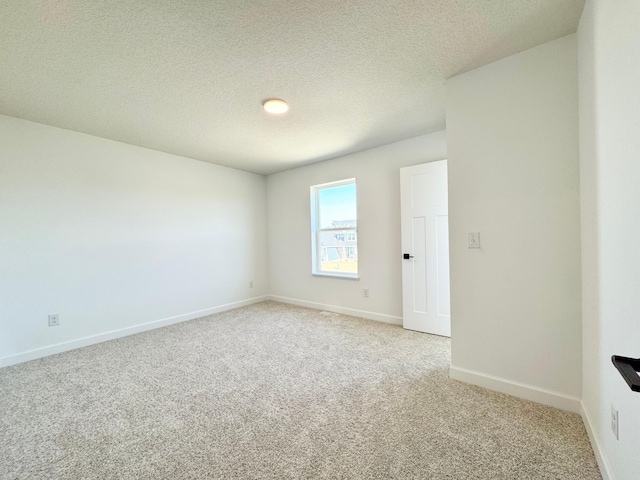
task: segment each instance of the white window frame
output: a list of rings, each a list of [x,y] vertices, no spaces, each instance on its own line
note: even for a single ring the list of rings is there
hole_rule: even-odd
[[[342,227],[321,229],[319,226],[320,217],[319,210],[319,192],[324,189],[338,187],[344,185],[352,184],[356,185],[356,223],[357,225],[358,207],[358,191],[355,177],[342,180],[316,185],[310,187],[311,225],[311,233],[312,253],[311,257],[312,263],[312,274],[316,276],[321,276],[359,280],[359,273],[326,272],[321,270],[321,264],[320,237],[321,233],[334,230],[341,231],[345,231],[345,240],[347,236],[347,232],[352,231],[356,233],[355,245],[356,249],[358,244],[357,227],[351,228]]]

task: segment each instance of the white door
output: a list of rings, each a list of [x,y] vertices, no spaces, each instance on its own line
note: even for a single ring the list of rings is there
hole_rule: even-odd
[[[408,329],[445,336],[451,336],[450,314],[449,269],[448,213],[447,161],[443,160],[401,169],[401,230],[403,255],[402,264],[403,292],[403,327]]]

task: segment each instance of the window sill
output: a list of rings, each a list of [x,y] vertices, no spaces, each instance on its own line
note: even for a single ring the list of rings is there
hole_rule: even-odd
[[[334,273],[316,272],[312,272],[312,276],[323,277],[337,278],[349,280],[354,280],[359,281],[359,276],[357,275],[342,274]]]

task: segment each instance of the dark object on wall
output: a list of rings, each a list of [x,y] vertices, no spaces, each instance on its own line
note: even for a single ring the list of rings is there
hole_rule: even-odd
[[[640,358],[636,359],[614,355],[612,357],[612,362],[630,387],[632,391],[640,392],[640,376],[637,374],[640,370]]]

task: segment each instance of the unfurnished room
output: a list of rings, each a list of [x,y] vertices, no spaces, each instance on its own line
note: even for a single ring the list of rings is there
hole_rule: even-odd
[[[240,1],[8,0],[0,3],[0,479],[478,479],[638,480],[640,476],[640,221],[640,0],[554,0]]]

